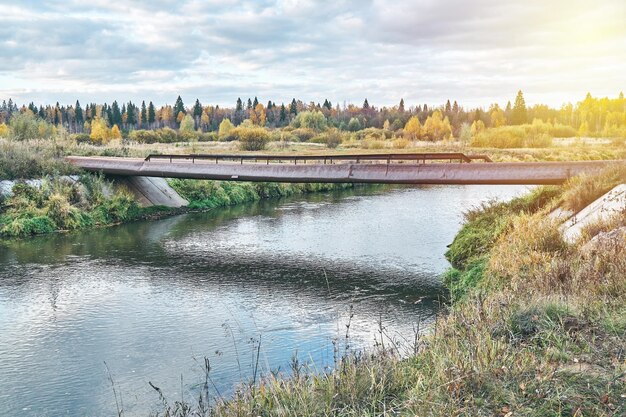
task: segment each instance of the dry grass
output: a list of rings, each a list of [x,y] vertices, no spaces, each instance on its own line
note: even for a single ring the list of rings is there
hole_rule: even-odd
[[[243,387],[232,400],[220,400],[210,409],[188,408],[188,414],[177,413],[173,408],[165,409],[162,415],[263,416],[574,416],[626,416],[626,244],[590,252],[580,250],[590,237],[589,233],[573,246],[563,242],[557,225],[545,215],[583,180],[589,196],[597,195],[620,179],[604,173],[602,178],[573,181],[565,187],[563,195],[540,192],[524,201],[509,204],[524,208],[486,206],[468,213],[470,224],[482,221],[485,212],[508,216],[507,227],[480,252],[484,263],[474,286],[436,322],[429,336],[422,340],[415,354],[403,360],[385,351],[376,354],[344,359],[331,373],[297,373],[291,377],[271,377],[254,386]],[[623,221],[623,217],[603,223],[603,229]],[[469,256],[475,256],[474,252],[458,249]],[[487,222],[480,227],[489,228],[491,224]]]

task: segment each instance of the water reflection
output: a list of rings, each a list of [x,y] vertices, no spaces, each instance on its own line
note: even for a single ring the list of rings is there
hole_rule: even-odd
[[[191,396],[201,375],[202,357],[208,356],[213,364],[212,377],[219,391],[226,395],[237,381],[251,377],[256,343],[261,335],[261,363],[263,372],[287,368],[295,351],[302,361],[311,361],[321,368],[333,362],[333,340],[342,340],[351,305],[354,313],[351,334],[354,346],[372,345],[381,319],[391,338],[409,338],[417,321],[426,321],[437,312],[442,291],[438,276],[447,266],[442,254],[458,228],[461,210],[493,196],[508,198],[523,187],[455,187],[387,188],[381,187],[261,203],[205,213],[179,216],[155,222],[141,222],[113,228],[12,242],[0,248],[0,415],[110,415],[116,407],[102,361],[108,362],[119,392],[123,393],[126,415],[142,415],[156,401],[147,380],[163,388],[171,397],[180,398],[181,373],[184,379],[182,395]]]

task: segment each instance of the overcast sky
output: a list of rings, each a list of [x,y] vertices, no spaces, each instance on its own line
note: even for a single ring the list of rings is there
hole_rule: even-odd
[[[234,105],[236,98],[258,97],[260,101],[288,102],[293,97],[322,103],[326,97],[334,103],[351,102],[361,104],[366,96],[374,106],[395,105],[403,97],[408,105],[444,103],[448,98],[468,107],[512,100],[519,88],[523,90],[528,104],[543,102],[554,106],[581,100],[588,91],[597,96],[615,96],[626,87],[626,0],[581,1],[577,0],[398,0],[392,1],[370,0],[214,0],[198,1],[130,0],[0,1],[0,99],[12,98],[20,104],[32,101],[38,104],[106,101],[151,100],[158,104],[172,103],[179,93],[188,106],[198,97],[203,104]]]

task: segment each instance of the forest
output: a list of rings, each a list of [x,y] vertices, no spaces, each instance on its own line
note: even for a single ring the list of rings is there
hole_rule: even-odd
[[[237,98],[234,108],[204,105],[197,99],[188,107],[179,95],[173,106],[166,104],[157,108],[153,102],[137,104],[130,101],[120,104],[116,101],[101,104],[91,103],[82,106],[78,101],[73,105],[37,105],[33,103],[19,107],[12,99],[2,101],[0,108],[0,136],[20,140],[51,137],[59,134],[68,135],[77,141],[104,144],[112,140],[120,139],[142,143],[163,143],[205,141],[241,141],[243,150],[260,150],[270,141],[303,142],[320,143],[332,148],[346,141],[360,141],[370,148],[384,148],[387,140],[396,148],[404,148],[416,141],[454,140],[480,147],[516,148],[549,146],[553,137],[603,137],[620,141],[626,138],[626,101],[622,92],[615,98],[597,98],[588,93],[584,99],[574,105],[569,103],[557,109],[541,104],[527,106],[522,91],[519,91],[513,102],[509,101],[504,108],[495,103],[486,108],[466,108],[451,100],[440,106],[421,105],[406,107],[403,99],[394,107],[375,107],[365,99],[362,105],[346,104],[341,106],[326,99],[323,104],[293,99],[289,104],[279,104],[270,100],[265,105],[256,98],[244,100]]]

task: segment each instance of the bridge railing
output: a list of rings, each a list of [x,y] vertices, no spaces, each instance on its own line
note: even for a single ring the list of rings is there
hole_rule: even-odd
[[[144,160],[148,162],[154,161],[185,162],[195,163],[197,161],[221,162],[238,162],[242,164],[246,161],[256,163],[263,162],[267,164],[274,163],[292,162],[295,164],[313,161],[318,163],[331,164],[344,162],[359,163],[386,163],[386,164],[407,162],[424,163],[428,161],[438,161],[467,163],[478,160],[485,162],[493,162],[487,155],[467,155],[463,153],[385,153],[381,154],[347,154],[325,155],[278,155],[256,154],[189,154],[185,155],[177,154],[150,154]]]

